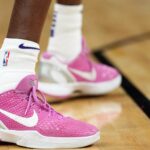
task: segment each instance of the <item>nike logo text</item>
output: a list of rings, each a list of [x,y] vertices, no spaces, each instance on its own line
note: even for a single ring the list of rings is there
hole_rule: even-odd
[[[40,50],[39,48],[27,46],[24,46],[24,44],[20,44],[19,47],[19,48],[24,49],[29,49]]]
[[[36,112],[35,113],[35,109],[33,115],[32,116],[27,118],[19,116],[15,114],[8,112],[4,110],[0,109],[0,113],[4,114],[4,115],[13,120],[20,124],[25,126],[28,127],[35,127],[33,126],[37,125],[38,121],[38,116]]]

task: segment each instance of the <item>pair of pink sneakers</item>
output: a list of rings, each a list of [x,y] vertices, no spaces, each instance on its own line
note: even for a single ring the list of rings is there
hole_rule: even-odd
[[[30,75],[21,80],[16,88],[0,94],[0,138],[2,141],[14,143],[21,146],[32,148],[71,148],[82,147],[90,145],[94,143],[99,140],[100,136],[99,130],[94,126],[62,115],[57,112],[47,103],[45,98],[43,94],[38,90],[38,83],[37,79],[35,75]],[[121,82],[121,77],[119,73],[113,68],[100,64],[92,63],[88,57],[87,53],[87,49],[85,44],[83,41],[83,49],[81,53],[72,63],[68,64],[64,63],[61,58],[48,53],[44,53],[41,59],[40,78],[39,89],[46,94],[51,95],[58,97],[68,97],[78,95],[83,95],[87,94],[91,95],[95,95],[107,93],[111,91],[119,86]]]

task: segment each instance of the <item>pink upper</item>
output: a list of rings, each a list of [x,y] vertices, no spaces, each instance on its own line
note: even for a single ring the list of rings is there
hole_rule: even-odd
[[[97,82],[109,81],[115,79],[118,75],[119,77],[119,73],[115,68],[102,64],[96,63],[91,61],[89,57],[89,50],[84,39],[82,41],[82,50],[78,57],[74,60],[68,64],[68,68],[74,77],[76,81],[83,82],[94,82],[99,83]],[[91,72],[93,68],[95,69],[96,73],[96,78],[93,80],[88,80],[72,72],[71,69],[74,69],[85,72]],[[45,52],[44,54],[43,52],[43,58],[45,59],[49,59],[53,57],[49,52]]]
[[[17,89],[13,89],[4,93],[0,94],[0,109],[16,115],[21,116],[27,118],[32,116],[34,111],[37,113],[38,117],[38,124],[33,127],[27,127],[17,122],[0,112],[0,119],[7,128],[11,130],[35,130],[41,134],[45,136],[62,137],[74,137],[89,136],[94,134],[99,131],[98,130],[97,128],[89,124],[87,124],[83,122],[75,120],[69,117],[65,117],[62,115],[56,112],[46,101],[43,95],[37,88],[37,79],[34,75],[30,75],[26,77],[18,84]]]
[[[75,77],[77,81],[81,81],[81,82],[85,81],[94,82],[100,82],[107,81],[111,80],[115,78],[119,75],[118,71],[116,69],[106,65],[97,63],[91,61],[89,57],[89,50],[84,39],[82,41],[82,50],[80,54],[74,61],[69,64],[69,68],[72,68],[86,72],[91,72],[93,68],[94,68],[96,72],[96,76],[95,80],[90,80],[90,81],[83,78],[77,75],[72,72],[72,73]]]

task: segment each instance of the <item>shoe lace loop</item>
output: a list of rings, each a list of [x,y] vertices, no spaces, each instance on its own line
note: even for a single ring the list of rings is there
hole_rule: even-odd
[[[33,86],[29,94],[27,108],[26,106],[25,115],[26,115],[31,105],[32,101],[33,101],[37,104],[43,108],[48,111],[51,109],[52,109],[48,103],[47,102],[45,97],[41,91],[39,90],[34,86]]]

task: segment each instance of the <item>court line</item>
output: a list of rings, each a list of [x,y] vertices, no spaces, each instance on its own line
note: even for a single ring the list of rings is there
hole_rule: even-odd
[[[96,49],[98,50],[94,50],[96,51],[93,53],[96,58],[101,62],[114,67],[118,69],[122,75],[123,81],[122,80],[122,85],[121,85],[122,87],[125,91],[134,101],[141,109],[150,119],[150,100],[135,86],[120,70],[120,69],[115,66],[107,57],[108,56],[105,56],[103,52],[100,51],[100,49]]]

